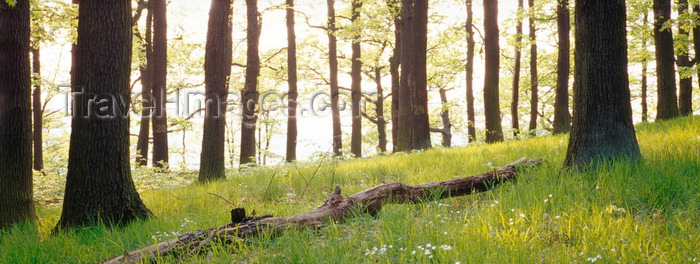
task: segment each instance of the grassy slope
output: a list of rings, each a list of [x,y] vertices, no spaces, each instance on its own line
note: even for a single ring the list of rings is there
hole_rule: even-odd
[[[638,126],[638,136],[644,159],[642,164],[634,165],[622,162],[587,173],[571,173],[560,169],[566,148],[567,136],[552,136],[492,145],[480,145],[456,149],[437,149],[410,155],[402,154],[358,160],[325,162],[303,196],[304,185],[316,168],[316,164],[271,168],[261,168],[241,174],[230,173],[228,180],[203,186],[195,184],[148,191],[169,180],[193,179],[193,174],[159,174],[137,171],[135,177],[147,206],[159,217],[118,230],[103,227],[49,237],[47,233],[58,219],[61,210],[56,206],[39,206],[39,229],[20,227],[0,236],[0,263],[93,262],[192,230],[217,226],[227,222],[229,205],[212,195],[197,199],[178,200],[172,196],[193,197],[210,191],[224,196],[241,206],[280,216],[311,210],[322,203],[334,185],[341,185],[346,195],[385,181],[400,181],[412,184],[461,177],[486,171],[522,157],[545,158],[550,162],[538,170],[525,172],[517,182],[504,185],[491,192],[419,204],[386,206],[376,218],[361,214],[344,223],[332,223],[326,228],[318,230],[291,230],[282,236],[257,238],[245,243],[215,247],[206,254],[192,258],[193,262],[244,260],[248,262],[358,263],[365,262],[388,263],[424,262],[449,263],[564,263],[593,261],[631,263],[700,263],[700,159],[700,117]],[[274,171],[278,171],[266,196],[265,190]]]

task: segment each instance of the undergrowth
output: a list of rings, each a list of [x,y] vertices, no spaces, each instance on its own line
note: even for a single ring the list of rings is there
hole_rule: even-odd
[[[61,180],[54,176],[37,176],[38,223],[34,225],[21,225],[0,235],[0,263],[92,263],[194,230],[218,226],[228,222],[230,204],[214,196],[202,194],[209,192],[225,197],[234,204],[259,213],[284,216],[311,210],[323,203],[335,185],[343,186],[343,194],[348,195],[383,182],[397,181],[414,184],[462,177],[488,171],[523,157],[544,158],[547,162],[537,169],[522,172],[518,180],[484,193],[417,204],[386,205],[376,217],[359,213],[342,223],[329,223],[325,228],[290,230],[279,236],[265,235],[228,245],[215,245],[199,255],[185,257],[184,262],[309,263],[402,263],[419,262],[454,263],[700,263],[700,150],[700,118],[694,117],[637,126],[637,134],[643,156],[641,164],[619,161],[584,172],[572,172],[561,169],[568,139],[566,135],[541,137],[490,145],[479,145],[453,149],[436,149],[410,154],[398,154],[352,160],[327,159],[319,166],[319,161],[272,167],[264,167],[228,172],[227,180],[203,185],[194,183],[196,172],[155,173],[145,169],[134,169],[134,178],[144,201],[157,217],[118,229],[101,226],[71,233],[49,234],[60,215]],[[164,263],[180,261],[172,257],[158,259]]]

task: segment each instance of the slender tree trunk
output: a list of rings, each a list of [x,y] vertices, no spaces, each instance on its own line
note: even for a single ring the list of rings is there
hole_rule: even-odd
[[[328,18],[329,57],[330,79],[331,101],[333,144],[333,152],[338,156],[342,155],[341,148],[342,150],[342,135],[339,105],[338,69],[337,50],[336,25],[335,7],[334,6],[335,0],[327,0]]]
[[[351,145],[351,151],[355,157],[362,157],[362,124],[361,105],[362,91],[361,84],[362,80],[361,75],[362,66],[361,55],[361,34],[359,30],[353,34],[352,41],[352,62],[351,77],[352,81],[351,85],[352,107],[352,122]],[[352,13],[351,20],[353,24],[358,22],[362,5],[362,0],[352,0]]]
[[[206,110],[204,118],[204,125],[200,163],[199,180],[201,182],[225,178],[225,157],[226,109],[229,81],[231,73],[232,49],[232,6],[233,0],[212,0],[209,17],[205,57],[205,90]]]
[[[129,154],[129,122],[130,88],[129,83],[132,48],[131,1],[103,0],[82,0],[79,6],[78,41],[76,56],[73,115],[67,177],[63,210],[57,228],[69,228],[99,224],[124,225],[134,220],[146,218],[151,214],[139,197],[131,177]]]
[[[395,42],[392,56],[390,60],[390,70],[392,87],[391,88],[392,96],[391,94],[392,137],[393,151],[396,152],[397,150],[399,130],[399,119],[400,97],[400,75],[399,71],[400,69],[401,47],[401,30],[400,11],[401,9],[399,0],[387,0],[387,3],[394,17],[394,22]]]
[[[4,229],[22,221],[34,221],[36,217],[33,200],[32,163],[32,138],[31,77],[30,60],[29,56],[30,48],[30,23],[29,0],[17,0],[14,7],[10,7],[5,1],[0,1],[0,70],[0,114],[0,209],[0,229]]]
[[[294,0],[286,0],[287,7],[286,14],[286,19],[288,42],[288,112],[287,137],[286,162],[291,162],[296,161],[297,135],[297,118],[296,120],[298,94],[297,93],[297,72],[296,49],[295,16],[294,11]]]
[[[467,57],[465,69],[466,71],[466,92],[468,124],[467,123],[469,142],[476,142],[475,116],[473,88],[474,54],[475,45],[473,27],[473,21],[472,0],[466,0],[467,14],[466,28],[467,34]]]
[[[640,153],[633,125],[627,69],[627,50],[625,1],[575,0],[575,19],[576,23],[575,40],[576,55],[575,60],[574,106],[573,124],[564,166],[581,168],[586,165],[603,161],[622,156],[640,158]]]
[[[553,130],[554,134],[567,133],[570,131],[571,116],[569,110],[569,95],[568,91],[570,68],[570,21],[569,0],[558,0],[557,11],[557,23],[559,42],[558,49],[557,72],[557,83],[554,109],[554,119]]]
[[[443,137],[442,144],[445,147],[450,148],[452,145],[452,134],[451,130],[452,126],[450,118],[450,113],[448,105],[448,101],[446,93],[446,89],[442,88],[439,90],[441,102],[443,107],[441,114],[441,119],[443,126],[441,133]]]
[[[489,143],[504,141],[501,123],[499,100],[499,74],[500,68],[499,64],[500,58],[499,32],[498,23],[498,0],[483,0],[484,12],[485,38],[485,48],[484,105],[486,125],[486,142]]]
[[[648,121],[648,102],[647,104],[648,79],[647,75],[648,69],[648,61],[645,55],[642,60],[642,64],[641,95],[642,119],[643,123]],[[644,12],[643,24],[646,28],[648,21],[648,12]],[[647,38],[645,35],[642,39],[642,47],[646,47],[647,43]]]
[[[681,75],[679,69],[679,92],[678,96],[679,114],[682,116],[687,116],[692,114],[692,74],[686,78]],[[685,38],[689,39],[690,33],[686,28],[689,27],[688,22],[681,20],[679,23],[679,34],[687,37],[680,40],[680,46],[682,47],[680,53],[677,57],[677,61],[679,68],[683,67],[688,68],[692,67],[693,65],[689,58],[689,45],[685,42]],[[679,17],[680,17],[688,13],[688,0],[679,0],[678,9]]]
[[[139,133],[137,141],[137,152],[136,163],[140,166],[147,166],[148,162],[149,143],[151,118],[154,100],[152,92],[153,66],[153,53],[152,34],[153,22],[152,1],[148,1],[148,13],[146,17],[146,28],[144,48],[146,55],[146,63],[140,67],[142,90],[142,105],[141,120],[139,129]]]
[[[167,16],[165,0],[153,0],[152,8],[153,14],[153,60],[152,69],[153,73],[152,86],[152,92],[154,100],[154,114],[152,119],[153,131],[153,166],[159,168],[167,168],[169,160],[168,139],[168,131],[166,104],[167,84]]]
[[[255,136],[258,108],[258,99],[259,95],[257,89],[260,72],[259,44],[261,27],[260,15],[257,6],[257,0],[246,0],[247,10],[247,63],[245,81],[245,86],[242,92],[243,111],[241,135],[241,141],[240,164],[242,165],[255,162],[256,152],[256,141]]]
[[[538,86],[537,57],[537,43],[536,36],[535,15],[535,11],[534,0],[528,0],[529,10],[530,8],[529,25],[529,35],[531,43],[530,48],[530,75],[531,79],[530,83],[531,87],[531,92],[530,107],[531,105],[530,120],[528,129],[531,135],[535,135],[536,133],[538,112]]]
[[[512,122],[513,136],[517,137],[519,133],[519,117],[518,113],[519,99],[519,86],[520,82],[521,60],[521,49],[522,37],[523,29],[522,31],[523,24],[521,18],[518,18],[516,28],[515,53],[515,63],[513,73],[513,84],[512,95],[511,112]],[[518,0],[518,9],[519,11],[523,9],[523,0]]]
[[[378,95],[375,104],[376,122],[378,133],[378,147],[381,153],[388,151],[387,150],[386,120],[384,113],[384,92],[383,87],[381,81],[382,78],[381,73],[381,67],[376,67],[374,71],[375,77],[375,81]]]
[[[700,25],[699,23],[695,23],[693,29],[693,45],[695,53],[695,57],[694,61],[695,65],[700,64]],[[693,7],[693,11],[696,15],[700,13],[700,4],[694,4]],[[700,71],[696,74],[698,74],[697,78],[699,85],[700,83]],[[691,101],[691,105],[689,106],[692,114],[692,99]],[[692,98],[692,91],[691,89],[691,94],[688,94],[688,97]]]
[[[654,11],[655,19],[654,30],[657,76],[658,103],[657,104],[657,120],[664,120],[673,118],[679,116],[676,91],[674,53],[673,40],[671,28],[664,28],[664,26],[671,17],[671,0],[654,0]]]
[[[33,169],[39,171],[43,170],[43,113],[41,97],[41,74],[40,51],[39,47],[31,49],[32,55],[32,67],[34,78],[34,88],[32,94],[33,129]]]

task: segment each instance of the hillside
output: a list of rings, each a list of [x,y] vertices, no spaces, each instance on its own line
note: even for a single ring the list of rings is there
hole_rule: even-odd
[[[229,221],[229,210],[234,206],[206,192],[215,193],[248,210],[282,216],[308,211],[319,206],[336,184],[342,186],[344,194],[351,194],[383,182],[396,181],[412,184],[443,180],[485,172],[523,157],[547,159],[546,164],[535,170],[523,172],[516,182],[507,183],[490,192],[417,204],[387,206],[375,217],[362,213],[346,222],[332,223],[319,230],[291,230],[280,236],[266,236],[230,245],[218,245],[186,262],[317,263],[398,263],[421,262],[450,263],[577,263],[585,262],[656,263],[700,263],[700,174],[700,116],[659,123],[638,125],[637,134],[644,159],[641,163],[616,162],[612,165],[581,173],[561,170],[568,136],[550,136],[490,145],[477,145],[455,149],[437,149],[411,154],[399,154],[353,160],[326,159],[312,163],[250,169],[242,172],[229,171],[227,180],[204,185],[194,184],[195,172],[156,173],[151,171],[135,170],[135,180],[145,202],[157,218],[135,223],[123,229],[97,228],[70,234],[49,235],[60,214],[60,204],[42,202],[38,206],[39,228],[17,227],[0,237],[0,263],[62,263],[95,262],[193,230],[218,226]],[[61,180],[47,176],[37,195],[60,194]],[[165,263],[174,262],[175,258],[160,260]]]

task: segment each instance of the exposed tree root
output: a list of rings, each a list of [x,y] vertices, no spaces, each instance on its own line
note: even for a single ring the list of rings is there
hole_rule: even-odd
[[[186,233],[176,238],[117,256],[104,261],[103,263],[133,263],[152,260],[159,256],[182,253],[194,253],[207,243],[214,241],[221,243],[228,243],[257,235],[264,230],[274,234],[282,232],[291,227],[320,227],[330,220],[340,221],[351,216],[355,208],[375,215],[385,203],[417,203],[429,200],[467,195],[476,192],[486,191],[508,180],[515,179],[518,173],[518,168],[529,167],[539,164],[542,160],[534,160],[527,158],[523,158],[497,170],[468,177],[439,182],[432,182],[416,185],[408,185],[399,182],[385,183],[362,191],[347,197],[341,196],[341,188],[337,185],[334,192],[322,206],[312,211],[285,217],[274,217],[268,216],[247,218],[240,223],[232,223],[216,228],[195,231]]]

